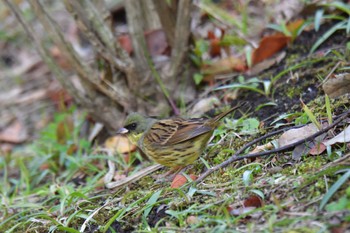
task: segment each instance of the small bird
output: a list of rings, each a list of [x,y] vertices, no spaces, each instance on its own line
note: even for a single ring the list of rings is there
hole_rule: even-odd
[[[144,116],[138,113],[132,113],[127,116],[124,126],[117,131],[118,134],[125,134],[133,144],[135,144],[151,159],[158,163],[168,167],[175,168],[184,167],[194,162],[201,154],[205,148],[214,131],[219,124],[221,119],[230,113],[243,105],[242,103],[210,119],[202,118],[198,118],[184,119],[179,117],[159,120],[154,118]]]

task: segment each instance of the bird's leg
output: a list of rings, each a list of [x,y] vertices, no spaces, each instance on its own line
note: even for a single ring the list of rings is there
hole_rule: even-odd
[[[155,175],[151,176],[155,179],[156,179],[156,182],[159,183],[170,181],[172,181],[178,173],[179,173],[187,167],[181,166],[175,166],[177,167],[172,167],[169,171],[163,174],[157,175]]]

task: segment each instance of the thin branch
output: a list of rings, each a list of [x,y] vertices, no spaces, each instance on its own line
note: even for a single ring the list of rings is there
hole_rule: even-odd
[[[159,164],[155,164],[139,171],[134,174],[123,179],[119,181],[106,183],[105,185],[107,189],[119,188],[130,183],[135,182],[148,175],[164,167],[164,166]]]
[[[209,169],[200,176],[195,182],[197,184],[204,180],[207,176],[218,170],[226,167],[232,163],[236,161],[245,159],[249,158],[253,158],[260,157],[280,152],[286,151],[296,146],[312,140],[318,136],[326,132],[337,125],[341,122],[350,114],[350,110],[348,110],[332,124],[325,128],[304,139],[298,141],[293,143],[273,150],[256,153],[240,156],[238,155],[244,151],[244,149],[243,148],[239,150],[232,156],[228,159],[222,163]],[[267,138],[267,135],[264,135],[264,136],[253,141],[249,143],[249,147],[257,142],[261,140],[261,138]],[[249,148],[246,145],[245,148]]]
[[[172,47],[171,58],[171,66],[169,70],[169,74],[168,75],[170,79],[176,79],[176,76],[182,71],[181,67],[186,56],[187,52],[190,33],[191,11],[192,1],[188,0],[180,0],[178,7],[176,25],[174,38],[174,46]]]
[[[171,9],[166,1],[153,0],[153,3],[156,9],[159,16],[160,21],[162,25],[162,28],[171,47],[174,47],[174,43],[175,32],[176,18],[174,14],[172,9]]]
[[[144,70],[148,67],[145,53],[146,45],[146,41],[144,35],[144,26],[142,16],[142,8],[140,3],[139,0],[127,0],[129,1],[125,1],[125,7],[127,14],[127,19],[129,30],[131,37],[133,48],[137,62],[140,71]]]

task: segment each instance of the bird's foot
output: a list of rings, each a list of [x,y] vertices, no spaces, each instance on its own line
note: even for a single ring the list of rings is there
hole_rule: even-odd
[[[172,168],[167,172],[163,174],[157,175],[152,175],[152,176],[156,181],[154,182],[158,183],[162,183],[172,181],[178,173],[182,172],[185,168],[186,167],[180,166]]]

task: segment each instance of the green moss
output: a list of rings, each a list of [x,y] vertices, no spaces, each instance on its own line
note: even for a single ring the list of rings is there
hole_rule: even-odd
[[[300,95],[301,91],[300,93],[300,89],[295,88],[294,90],[294,88],[290,88],[286,93],[287,96],[291,99],[297,95]]]

